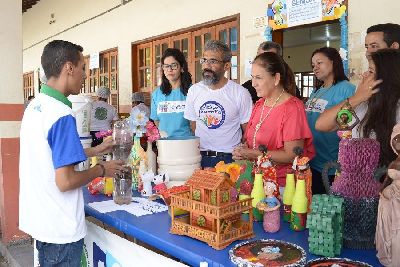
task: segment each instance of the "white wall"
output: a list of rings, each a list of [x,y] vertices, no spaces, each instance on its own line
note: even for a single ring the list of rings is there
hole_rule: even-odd
[[[84,55],[118,46],[120,102],[121,105],[130,105],[131,87],[132,82],[131,71],[131,43],[147,38],[240,13],[241,76],[242,80],[246,80],[244,73],[244,59],[254,57],[258,44],[263,41],[263,29],[253,29],[253,17],[264,16],[266,9],[266,4],[264,0],[253,0],[251,4],[244,4],[243,0],[208,0],[196,1],[174,0],[170,1],[160,0],[133,0],[125,5],[95,19],[59,34],[52,39],[62,39],[74,42],[84,46]],[[44,45],[51,40],[42,40],[47,38],[108,9],[119,4],[118,0],[42,0],[23,15],[24,42],[24,71],[36,70],[40,65],[40,56]],[[56,22],[49,25],[51,12],[55,15]]]
[[[295,72],[302,72],[311,71],[311,55],[313,51],[319,48],[326,46],[325,42],[320,43],[293,47],[288,47],[283,49],[283,57],[284,59],[292,69]],[[338,49],[340,48],[340,41],[331,41],[329,46]]]

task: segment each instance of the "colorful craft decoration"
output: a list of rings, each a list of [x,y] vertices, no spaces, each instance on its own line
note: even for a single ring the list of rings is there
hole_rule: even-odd
[[[186,184],[190,189],[177,193],[171,195],[171,227],[170,232],[174,234],[185,235],[198,239],[206,243],[215,249],[223,249],[236,240],[242,239],[246,239],[254,237],[253,228],[252,203],[250,198],[239,200],[233,200],[231,196],[231,189],[235,185],[226,173],[220,173],[207,170],[195,170],[192,176],[187,180]],[[175,209],[186,210],[190,215],[175,216]],[[241,216],[243,212],[249,212],[249,220],[244,220]]]
[[[374,242],[379,195],[380,183],[374,179],[374,172],[378,165],[380,150],[380,146],[378,141],[371,139],[364,139],[359,138],[355,139],[342,139],[339,144],[339,150],[338,159],[342,172],[338,174],[330,189],[330,193],[344,198],[344,202],[345,210],[343,243],[345,247],[360,249],[370,249],[375,248]],[[328,176],[323,175],[324,183],[328,185]]]
[[[310,253],[329,257],[333,257],[336,255],[340,255],[342,247],[343,235],[343,229],[344,209],[343,205],[344,199],[330,195],[314,195],[312,201],[311,213],[307,217],[307,227],[309,230],[309,235],[308,240]]]
[[[346,258],[321,258],[313,260],[312,260],[308,262],[305,266],[306,267],[331,267],[335,266],[340,267],[372,267],[372,266],[366,263],[358,261],[351,260]]]
[[[339,138],[343,139],[348,138],[352,138],[352,130],[360,121],[356,113],[352,107],[347,99],[345,103],[343,105],[338,113],[337,112],[336,120],[338,127],[338,131],[337,131]],[[353,120],[354,117],[354,122]]]
[[[294,147],[293,152],[297,155],[294,160],[292,168],[295,170],[296,184],[295,192],[293,196],[291,209],[290,224],[290,228],[296,231],[300,231],[304,230],[306,226],[307,214],[310,210],[311,200],[311,185],[312,177],[308,162],[309,162],[309,158],[302,155],[303,149],[299,147]]]
[[[243,267],[278,266],[294,267],[303,266],[306,262],[306,253],[303,248],[295,244],[279,240],[269,239],[263,239],[261,240],[257,240],[245,242],[235,245],[229,252],[230,259],[235,265]]]
[[[274,233],[280,230],[280,208],[281,204],[277,196],[279,196],[279,186],[276,181],[272,180],[264,180],[264,192],[266,197],[257,204],[257,209],[264,212],[263,221],[263,227],[266,232],[270,233]]]
[[[391,137],[391,145],[394,152],[398,155],[396,159],[389,164],[386,177],[385,178],[380,196],[378,211],[376,231],[375,241],[377,253],[377,257],[383,266],[400,266],[400,260],[399,246],[400,242],[400,212],[400,158],[399,154],[400,150],[400,123],[394,126]]]

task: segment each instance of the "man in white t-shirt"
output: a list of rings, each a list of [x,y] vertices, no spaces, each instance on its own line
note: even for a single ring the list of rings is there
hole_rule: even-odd
[[[72,108],[72,104],[66,96],[79,94],[83,82],[85,78],[83,51],[81,46],[63,40],[54,40],[45,46],[41,59],[42,66],[48,79],[47,84],[43,84],[40,92],[25,110],[21,125],[20,138],[20,160],[19,171],[20,179],[19,202],[19,228],[36,239],[40,266],[63,266],[76,267],[80,266],[80,260],[83,248],[83,239],[86,234],[83,193],[81,188],[97,176],[112,176],[116,173],[121,173],[123,161],[110,161],[99,164],[85,171],[75,171],[73,166],[92,156],[96,156],[110,151],[113,145],[112,140],[107,140],[97,147],[84,149],[81,145]]]
[[[214,40],[209,40],[204,47],[203,58],[201,58],[203,80],[191,86],[188,92],[184,114],[185,118],[191,121],[191,127],[196,136],[200,137],[200,148],[202,156],[201,167],[214,167],[219,161],[232,162],[232,152],[234,147],[240,144],[242,136],[242,130],[244,131],[252,111],[252,100],[248,91],[240,85],[228,79],[224,76],[225,72],[229,71],[231,67],[231,59],[232,55],[230,50],[224,43]]]

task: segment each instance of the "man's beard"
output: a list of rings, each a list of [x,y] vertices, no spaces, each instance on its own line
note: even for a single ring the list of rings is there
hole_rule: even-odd
[[[208,86],[217,84],[220,80],[221,80],[222,76],[215,72],[209,69],[205,69],[202,71],[203,83]]]

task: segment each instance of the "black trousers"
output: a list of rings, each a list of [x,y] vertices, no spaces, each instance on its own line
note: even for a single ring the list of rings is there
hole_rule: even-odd
[[[327,192],[324,187],[322,177],[322,173],[312,168],[311,167],[312,177],[312,194],[326,194]],[[334,180],[335,176],[336,175],[329,175],[329,180],[330,186]]]

